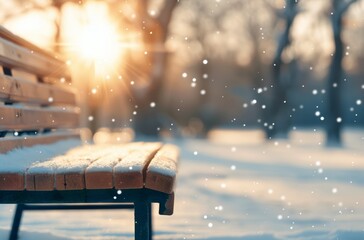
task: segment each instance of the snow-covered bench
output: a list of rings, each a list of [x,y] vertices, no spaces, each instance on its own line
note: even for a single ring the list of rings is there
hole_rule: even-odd
[[[139,142],[123,144],[81,145],[78,128],[79,109],[76,104],[76,91],[70,88],[71,79],[66,64],[39,48],[0,27],[0,62],[3,72],[0,77],[0,204],[17,204],[10,238],[16,240],[23,210],[78,209],[134,209],[135,223],[135,239],[152,239],[151,218],[151,203],[159,203],[159,213],[164,216],[173,214],[174,195],[173,191],[177,168],[178,150],[174,145],[157,143],[147,143]],[[79,203],[88,203],[80,206]]]

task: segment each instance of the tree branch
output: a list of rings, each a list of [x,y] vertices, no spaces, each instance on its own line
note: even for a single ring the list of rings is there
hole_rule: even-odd
[[[347,10],[350,6],[352,4],[356,2],[358,0],[349,0],[351,1],[343,2],[342,3],[339,7],[338,11],[338,15],[341,17]]]
[[[168,26],[174,9],[177,5],[179,2],[179,0],[165,0],[165,3],[163,8],[161,11],[161,12],[157,18],[158,21],[161,26],[165,31]]]
[[[342,1],[334,0],[333,1],[333,7],[335,12],[332,18],[332,22],[334,34],[335,36],[339,36],[341,31],[341,23],[343,14],[346,12],[351,5],[352,4],[356,2],[358,0],[351,0],[343,2]]]

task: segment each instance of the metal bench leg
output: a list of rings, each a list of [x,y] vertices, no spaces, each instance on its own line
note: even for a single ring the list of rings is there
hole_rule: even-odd
[[[141,201],[139,202],[135,202],[135,209],[134,213],[135,221],[135,240],[146,240],[151,239],[152,236],[151,231],[151,204],[145,201]]]
[[[153,232],[152,219],[152,205],[153,204],[149,203],[149,230],[150,234],[149,236],[149,240],[152,240],[153,236]]]
[[[11,230],[9,238],[9,240],[16,240],[18,238],[18,234],[20,226],[22,215],[24,208],[24,204],[17,204],[16,209],[14,216]]]

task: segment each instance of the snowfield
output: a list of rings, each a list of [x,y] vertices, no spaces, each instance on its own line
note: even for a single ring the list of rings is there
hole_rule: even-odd
[[[154,227],[155,239],[194,239],[227,240],[246,239],[262,240],[285,239],[310,239],[321,240],[334,239],[347,240],[364,239],[364,129],[345,130],[344,138],[345,146],[341,148],[324,148],[324,135],[318,131],[306,130],[292,132],[290,139],[265,142],[260,131],[218,130],[211,132],[208,140],[200,139],[182,139],[170,141],[181,148],[181,158],[177,178],[175,212],[173,216],[157,216],[157,207],[154,208]],[[21,228],[20,239],[44,239],[48,240],[63,239],[133,239],[133,212],[124,210],[94,211],[59,211],[25,212]],[[0,205],[1,212],[0,221],[0,239],[6,239],[9,230],[15,205]]]

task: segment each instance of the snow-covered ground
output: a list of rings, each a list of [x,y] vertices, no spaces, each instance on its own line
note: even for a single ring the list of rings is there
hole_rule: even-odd
[[[249,239],[260,240],[283,239],[364,239],[364,130],[353,129],[344,132],[345,148],[323,148],[323,133],[310,131],[297,131],[292,134],[290,140],[279,140],[275,142],[265,142],[262,137],[262,133],[258,131],[218,130],[211,133],[208,140],[195,139],[173,140],[182,149],[176,192],[175,212],[173,216],[158,216],[154,213],[155,239]],[[21,229],[21,239],[133,239],[133,212],[124,210],[114,211],[70,211],[26,212]],[[0,205],[0,239],[6,239],[14,209],[14,205]]]

